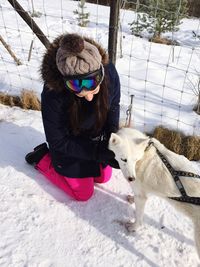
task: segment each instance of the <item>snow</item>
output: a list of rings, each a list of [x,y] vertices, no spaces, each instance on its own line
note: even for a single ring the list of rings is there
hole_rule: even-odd
[[[24,159],[25,154],[38,144],[44,142],[44,134],[40,112],[23,110],[0,105],[0,260],[0,267],[100,267],[105,266],[112,267],[152,266],[196,267],[200,265],[195,249],[193,238],[193,229],[191,221],[183,215],[174,210],[170,205],[163,200],[153,197],[148,201],[145,211],[144,224],[135,234],[128,233],[124,226],[124,222],[134,218],[135,207],[126,201],[126,196],[131,193],[131,189],[120,170],[114,170],[112,178],[106,185],[96,185],[94,196],[87,202],[82,203],[73,200],[53,185],[34,169],[27,164]],[[125,120],[125,112],[130,102],[130,95],[134,94],[132,122],[136,128],[143,130],[151,130],[161,123],[172,128],[178,128],[186,134],[200,134],[200,123],[199,116],[191,110],[196,101],[188,77],[195,82],[200,64],[200,40],[192,36],[192,29],[199,34],[199,19],[184,19],[179,31],[174,34],[174,38],[181,42],[181,46],[174,47],[149,43],[146,39],[136,38],[130,34],[128,23],[132,21],[133,11],[121,11],[123,42],[123,58],[118,57],[116,66],[119,72],[122,85],[121,120]],[[0,33],[6,40],[24,64],[20,66],[16,66],[2,45],[0,51],[2,59],[0,63],[0,91],[19,94],[23,88],[32,89],[40,96],[42,85],[38,71],[44,51],[44,47],[30,31],[24,22],[14,13],[12,8],[6,0],[1,0],[0,7]],[[94,38],[107,48],[109,12],[108,7],[87,4],[87,9],[91,14],[89,27],[83,29],[75,24],[73,12],[76,8],[76,2],[70,1],[39,1],[34,1],[35,9],[48,15],[34,19],[51,40],[64,31],[84,33]],[[34,38],[34,48],[30,62],[27,61],[30,44]],[[24,0],[19,2],[26,10],[31,10],[29,1]],[[194,163],[200,172],[200,162]]]
[[[1,178],[0,183],[0,231],[1,235],[0,246],[0,267],[22,267],[27,266],[34,267],[38,266],[43,267],[57,266],[61,267],[70,266],[128,266],[199,266],[193,240],[193,228],[189,219],[178,213],[164,201],[154,197],[148,201],[145,212],[144,225],[136,234],[129,234],[122,223],[134,217],[134,207],[127,203],[126,196],[131,193],[131,189],[119,170],[114,170],[112,180],[104,185],[96,185],[94,196],[87,202],[81,203],[73,200],[55,187],[33,168],[24,162],[24,155],[31,150],[34,144],[42,143],[44,137],[40,112],[34,111],[25,111],[18,108],[12,108],[0,105],[0,131],[1,135],[0,142],[0,156],[1,160],[0,169]]]

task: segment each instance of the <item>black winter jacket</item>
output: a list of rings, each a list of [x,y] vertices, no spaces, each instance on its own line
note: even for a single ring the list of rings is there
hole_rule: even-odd
[[[95,145],[93,140],[84,136],[74,136],[70,133],[68,117],[66,112],[69,98],[67,94],[71,94],[67,90],[59,92],[60,91],[50,90],[45,84],[41,95],[42,107],[42,113],[43,123],[47,141],[49,145],[53,166],[57,172],[65,176],[73,178],[95,177],[100,175],[100,168],[99,163],[95,161],[94,155],[95,151]],[[114,65],[110,63],[106,67],[109,74],[110,81],[109,92],[109,110],[106,124],[103,128],[110,132],[114,132],[118,129],[119,119],[120,84],[119,78]],[[85,107],[88,109],[88,116],[84,126],[83,127],[89,128],[90,125],[95,123],[92,108],[92,102],[83,99]]]

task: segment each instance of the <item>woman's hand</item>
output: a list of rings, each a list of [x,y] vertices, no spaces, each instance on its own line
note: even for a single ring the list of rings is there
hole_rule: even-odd
[[[116,159],[115,160],[115,156],[114,152],[108,149],[108,142],[102,141],[103,142],[99,142],[96,156],[96,160],[100,163],[104,163],[111,166],[111,167],[119,169],[120,168],[118,163]]]

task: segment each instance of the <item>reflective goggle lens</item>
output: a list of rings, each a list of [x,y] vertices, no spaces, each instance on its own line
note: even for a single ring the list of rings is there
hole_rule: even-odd
[[[66,81],[66,85],[68,88],[76,93],[80,93],[84,87],[85,90],[94,90],[98,85],[97,81],[95,80],[97,79],[85,79],[81,80],[75,79],[77,80],[70,80]]]
[[[104,75],[102,68],[101,68],[96,75],[93,76],[89,75],[89,78],[86,74],[86,77],[81,77],[78,79],[67,79],[65,80],[65,84],[67,88],[68,89],[78,94],[79,93],[84,89],[85,90],[91,91],[93,90],[102,82]]]
[[[98,83],[97,82],[96,78],[92,78],[94,79],[82,80],[82,87],[84,87],[90,90],[92,88],[96,87]]]

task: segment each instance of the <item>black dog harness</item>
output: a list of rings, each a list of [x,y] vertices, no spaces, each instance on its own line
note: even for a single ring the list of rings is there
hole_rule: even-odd
[[[152,141],[150,141],[148,146],[154,145],[153,146],[155,147],[156,151],[160,158],[167,168],[170,173],[174,179],[174,181],[181,195],[180,197],[168,197],[171,199],[178,201],[185,202],[196,205],[200,205],[200,197],[194,197],[188,196],[180,179],[179,176],[189,177],[196,178],[200,178],[200,175],[195,174],[191,172],[182,171],[178,171],[174,170],[174,169],[168,161],[158,149],[157,149]]]

